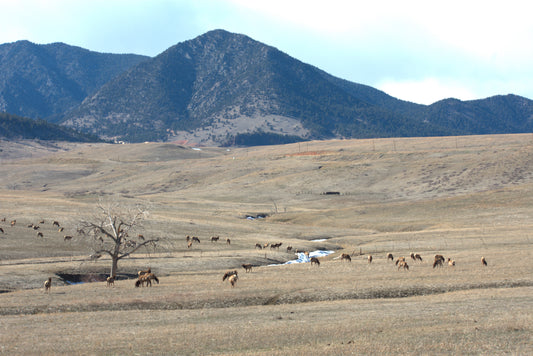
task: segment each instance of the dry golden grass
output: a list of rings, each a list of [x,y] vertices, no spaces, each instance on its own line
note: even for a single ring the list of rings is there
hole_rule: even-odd
[[[34,142],[0,143],[0,218],[6,217],[0,237],[0,292],[1,313],[0,354],[241,354],[252,355],[317,354],[533,354],[533,283],[532,250],[533,182],[533,137],[529,135],[499,135],[489,136],[330,141],[240,149],[204,148],[200,151],[171,144],[97,145],[53,144],[44,147]],[[75,234],[77,220],[90,215],[100,197],[148,206],[150,215],[138,232],[166,240],[156,251],[145,251],[119,263],[119,278],[113,287],[106,287],[106,281],[66,286],[59,274],[107,275],[110,265],[108,258],[90,262],[88,244]],[[308,264],[267,266],[294,258],[284,250],[288,244],[299,250],[330,249],[336,253],[322,259],[319,267]],[[162,282],[150,288],[135,288],[133,279],[124,279],[149,266]],[[432,258],[437,252],[456,261],[456,266],[432,269]],[[409,271],[400,270],[385,257],[388,252],[408,258]],[[234,289],[221,278],[228,269],[239,269],[239,279]],[[254,249],[255,244],[284,242],[279,251]],[[184,235],[198,236],[203,241],[188,250]],[[54,277],[50,294],[44,293],[43,283],[48,276]],[[410,260],[410,251],[422,254],[423,263]],[[266,219],[246,220],[246,215],[269,214]],[[40,222],[41,239],[28,225]],[[251,273],[245,273],[241,263],[256,264]],[[340,253],[352,254],[352,262],[340,261]],[[66,228],[62,233],[52,226],[54,219]],[[76,236],[68,243],[62,239],[67,233]],[[208,242],[211,236],[221,236],[218,243]],[[485,255],[489,265],[483,268],[480,258]],[[11,219],[17,219],[17,226],[8,226]],[[367,254],[374,255],[371,265],[367,261]],[[330,190],[340,195],[323,195]]]

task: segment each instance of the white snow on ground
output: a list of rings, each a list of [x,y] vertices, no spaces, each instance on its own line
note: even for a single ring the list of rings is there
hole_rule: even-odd
[[[310,258],[313,257],[317,257],[317,258],[326,256],[330,254],[334,253],[334,251],[328,250],[317,250],[309,253],[309,256],[305,255],[305,253],[301,252],[297,253],[298,258],[296,260],[292,260],[285,263],[284,264],[305,263],[310,262]],[[268,265],[271,266],[277,266],[281,264],[271,264],[273,265]]]

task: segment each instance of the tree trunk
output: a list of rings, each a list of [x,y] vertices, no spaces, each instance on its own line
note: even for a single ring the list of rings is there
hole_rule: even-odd
[[[118,256],[112,256],[112,265],[111,269],[110,276],[116,276],[116,275],[118,268],[118,260],[119,260]]]

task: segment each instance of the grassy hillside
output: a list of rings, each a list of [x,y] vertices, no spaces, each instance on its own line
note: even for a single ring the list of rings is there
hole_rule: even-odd
[[[2,155],[0,191],[0,217],[6,217],[0,237],[0,291],[0,313],[7,332],[0,334],[0,343],[7,353],[35,353],[34,344],[41,343],[43,353],[156,353],[268,355],[295,354],[390,354],[394,353],[527,354],[533,352],[530,338],[533,322],[533,280],[530,263],[533,207],[532,136],[508,135],[428,138],[324,141],[242,149],[203,148],[199,150],[171,144],[57,144],[52,149],[27,142],[1,143]],[[119,280],[109,289],[103,281],[68,286],[60,276],[73,275],[96,279],[109,273],[110,261],[105,258],[91,262],[89,246],[75,232],[78,219],[92,215],[99,199],[114,199],[129,206],[141,203],[151,211],[139,233],[164,238],[162,245],[119,263]],[[269,266],[295,258],[284,248],[289,245],[300,251],[322,249],[335,250],[316,267],[309,264]],[[134,288],[133,274],[149,266],[161,280],[151,288]],[[455,267],[432,268],[433,255],[438,253],[456,261]],[[240,277],[234,289],[221,278],[228,269],[237,269]],[[385,255],[406,256],[410,270],[399,270]],[[255,249],[255,244],[283,242],[281,250]],[[54,277],[51,294],[43,293],[42,282],[49,276]],[[198,236],[202,242],[187,249],[185,235]],[[40,239],[28,225],[43,220]],[[410,252],[421,253],[424,262],[411,261]],[[66,230],[60,233],[50,223],[58,219]],[[241,263],[254,263],[253,272],[245,273]],[[340,261],[340,253],[350,253],[353,262]],[[61,342],[62,330],[69,330],[69,343]],[[63,234],[74,234],[74,240],[65,243]],[[480,257],[485,255],[489,266],[481,266]],[[221,242],[209,242],[210,236],[220,236]],[[246,215],[266,215],[251,221]],[[17,219],[15,227],[8,226],[11,219]]]

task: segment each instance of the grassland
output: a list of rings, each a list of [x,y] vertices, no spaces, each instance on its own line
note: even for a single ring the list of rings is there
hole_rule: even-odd
[[[266,147],[227,149],[217,148],[192,148],[160,143],[127,145],[0,142],[0,217],[6,217],[0,237],[0,354],[189,354],[254,355],[393,354],[533,354],[533,254],[531,230],[533,226],[533,138],[530,134],[485,136],[325,141]],[[156,250],[145,250],[119,263],[119,279],[109,288],[102,282],[68,285],[63,277],[70,275],[96,279],[109,273],[110,259],[90,260],[90,244],[76,233],[77,222],[92,215],[100,199],[117,201],[126,206],[141,204],[151,212],[137,232],[164,240]],[[284,249],[288,244],[299,250],[335,250],[316,267],[309,264],[277,265],[295,257]],[[150,288],[136,288],[130,276],[149,265],[162,282]],[[408,257],[410,252],[421,253],[424,262],[409,261],[410,271],[400,270],[385,257],[387,253]],[[456,266],[432,269],[432,258],[437,253],[456,260]],[[239,269],[239,281],[234,289],[221,278],[228,269]],[[255,244],[283,242],[281,250],[255,250]],[[203,241],[187,249],[185,235],[198,236]],[[51,293],[44,293],[42,283],[49,276],[54,277]],[[40,222],[41,238],[27,225]],[[352,263],[339,260],[340,253],[352,254]],[[254,263],[253,272],[245,273],[241,263]],[[56,219],[66,230],[60,233],[51,223]],[[65,233],[75,236],[69,243],[62,240]],[[209,242],[210,236],[221,236],[218,243]],[[489,266],[482,266],[480,256],[485,256]],[[375,257],[370,265],[366,260],[369,253]],[[267,218],[245,219],[260,214]]]

